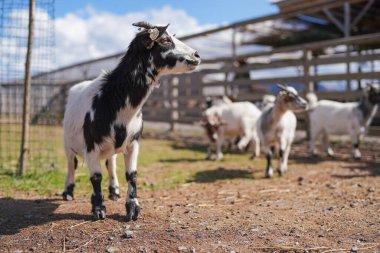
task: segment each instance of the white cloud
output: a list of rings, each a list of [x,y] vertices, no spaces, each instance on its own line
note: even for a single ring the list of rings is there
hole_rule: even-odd
[[[137,29],[132,27],[132,23],[143,20],[155,24],[165,24],[170,23],[169,32],[177,34],[179,36],[196,32],[201,31],[213,25],[199,25],[198,21],[183,10],[179,9],[175,9],[169,6],[165,6],[160,9],[149,10],[145,12],[133,12],[120,15],[96,10],[88,6],[86,10],[75,13],[69,13],[63,17],[56,20],[56,28],[57,66],[61,66],[105,56],[125,50],[129,43],[136,33]]]

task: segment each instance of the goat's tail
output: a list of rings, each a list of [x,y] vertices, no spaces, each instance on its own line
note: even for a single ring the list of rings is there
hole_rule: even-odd
[[[308,110],[310,110],[314,109],[317,105],[318,101],[318,98],[314,92],[310,92],[306,94],[306,98],[308,102]]]

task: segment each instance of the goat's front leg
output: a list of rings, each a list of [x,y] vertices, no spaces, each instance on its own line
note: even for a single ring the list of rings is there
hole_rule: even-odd
[[[282,144],[281,142],[279,153],[279,157],[278,172],[280,176],[283,176],[287,170],[288,158],[290,153],[291,143],[288,143],[284,142],[287,144]]]
[[[117,200],[120,198],[119,187],[119,183],[116,171],[116,157],[117,155],[115,154],[110,158],[106,160],[106,166],[108,171],[109,177],[109,199],[116,201]]]
[[[137,162],[139,149],[139,145],[136,139],[128,146],[126,152],[124,156],[126,171],[126,178],[128,185],[128,191],[126,199],[126,205],[125,203],[127,215],[126,221],[134,220],[138,220],[137,219],[139,215],[140,209],[139,203],[137,197],[137,190],[136,186],[137,180]]]
[[[207,150],[207,154],[205,158],[205,160],[210,160],[212,155],[212,149],[213,143],[210,139],[209,144]]]
[[[75,170],[77,169],[78,161],[74,153],[70,151],[68,151],[67,153],[66,151],[67,163],[67,173],[65,183],[64,191],[62,194],[63,199],[68,201],[73,200],[74,196],[75,178]]]
[[[253,133],[252,140],[254,143],[254,145],[252,145],[252,149],[254,148],[254,150],[252,150],[252,153],[251,159],[255,159],[255,158],[260,156],[260,140],[258,136],[256,131]]]
[[[265,173],[266,178],[271,178],[273,176],[272,159],[272,150],[268,147],[266,147],[266,157],[267,161],[266,174]]]
[[[223,158],[222,147],[224,139],[223,136],[220,136],[216,141],[216,161],[220,161]]]
[[[93,193],[91,197],[92,208],[93,218],[94,220],[105,219],[106,213],[106,209],[103,202],[104,200],[101,187],[102,177],[102,172],[99,158],[97,152],[93,152],[86,155],[86,161],[90,171],[90,178],[93,188]]]

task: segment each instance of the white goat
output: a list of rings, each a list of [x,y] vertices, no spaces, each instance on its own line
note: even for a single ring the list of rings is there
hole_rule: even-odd
[[[267,95],[263,95],[262,100],[259,104],[258,108],[262,111],[266,110],[266,109],[271,107],[273,106],[276,99],[276,96],[275,96],[271,94],[265,94]]]
[[[222,151],[222,145],[226,138],[235,138],[239,135],[241,137],[237,145],[240,150],[243,150],[251,140],[255,142],[255,156],[259,156],[260,152],[260,144],[256,130],[256,121],[262,112],[253,104],[249,102],[234,102],[236,103],[222,104],[208,108],[203,114],[204,118],[203,126],[209,139],[209,145],[206,159],[210,159],[212,154],[212,147],[215,143],[216,149],[216,160],[220,160],[223,156]]]
[[[295,114],[292,112],[299,112],[305,110],[307,106],[307,102],[299,96],[296,90],[292,87],[287,87],[280,85],[281,91],[279,92],[273,105],[267,108],[261,115],[257,122],[257,132],[263,147],[265,151],[267,160],[266,175],[269,178],[273,176],[273,172],[271,160],[273,152],[278,150],[279,154],[278,172],[281,176],[286,172],[288,159],[291,147],[295,134],[296,126],[297,122]]]
[[[359,145],[360,141],[366,133],[371,122],[378,108],[378,104],[380,101],[380,88],[373,85],[371,85],[366,88],[360,101],[356,102],[345,103],[327,100],[323,100],[317,101],[317,96],[313,93],[309,93],[307,96],[310,106],[309,114],[310,124],[310,144],[309,148],[311,153],[315,156],[316,152],[315,143],[318,138],[322,135],[322,144],[325,151],[329,156],[335,155],[332,149],[329,145],[329,135],[333,134],[338,135],[348,135],[351,137],[352,145],[352,154],[355,159],[359,159],[361,156],[359,149]]]
[[[64,120],[64,142],[68,171],[63,195],[65,199],[72,199],[74,187],[74,177],[76,156],[81,155],[89,168],[93,192],[91,199],[93,218],[96,220],[105,218],[105,209],[101,187],[102,176],[101,159],[108,159],[107,168],[111,177],[110,186],[116,191],[119,187],[116,174],[115,153],[124,153],[126,176],[128,184],[128,192],[126,200],[127,221],[137,219],[140,211],[136,190],[137,166],[137,159],[139,148],[138,141],[142,132],[142,106],[154,88],[160,75],[173,73],[193,71],[201,62],[197,52],[166,32],[167,26],[154,26],[144,21],[134,24],[142,29],[131,42],[127,51],[116,68],[109,72],[101,75],[93,81],[87,81],[76,85],[70,89]]]

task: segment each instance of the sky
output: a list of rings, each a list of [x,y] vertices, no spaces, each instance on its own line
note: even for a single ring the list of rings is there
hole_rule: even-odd
[[[79,13],[89,7],[90,7],[98,11],[112,13],[116,15],[120,15],[131,12],[144,12],[156,9],[160,9],[165,6],[170,6],[174,9],[183,10],[190,16],[196,19],[201,25],[210,23],[215,24],[224,24],[238,21],[250,18],[257,17],[277,12],[277,7],[268,0],[237,0],[239,1],[223,0],[219,1],[215,0],[193,0],[189,1],[181,0],[137,0],[133,1],[121,0],[80,0],[56,0],[55,13],[58,18],[62,17],[70,13]]]
[[[96,0],[92,1],[88,0],[79,1],[75,0],[56,0],[55,13],[55,20],[57,68],[86,60],[102,57],[125,50],[130,41],[138,30],[130,25],[134,22],[144,20],[156,24],[170,24],[169,32],[178,36],[189,34],[247,19],[277,13],[277,7],[273,5],[267,0],[248,0],[230,1],[194,0],[188,1],[176,0],[140,0],[136,1],[116,0]],[[205,46],[198,51],[206,51],[207,44],[199,41],[193,46]],[[228,34],[222,34],[220,40],[224,40],[223,36],[231,38]],[[219,45],[208,44],[211,49]]]

